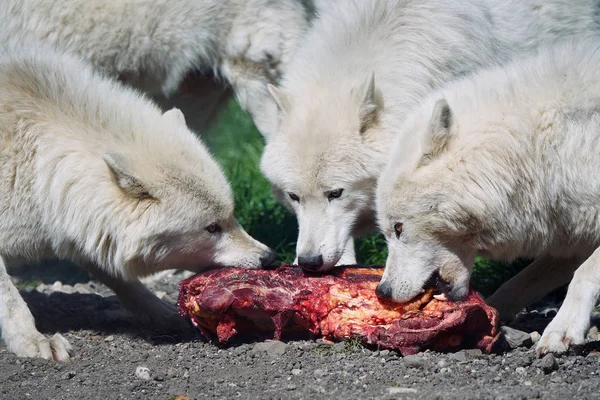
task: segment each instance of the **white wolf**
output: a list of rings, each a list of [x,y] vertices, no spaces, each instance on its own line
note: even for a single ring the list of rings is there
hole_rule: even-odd
[[[270,89],[281,110],[281,119],[279,132],[268,138],[260,167],[273,185],[274,193],[297,214],[300,228],[297,246],[297,262],[306,268],[324,270],[340,264],[355,262],[353,237],[374,228],[374,197],[376,180],[384,166],[394,135],[409,110],[433,89],[455,77],[507,58],[518,50],[530,49],[540,42],[579,32],[600,32],[595,16],[600,9],[594,0],[574,2],[563,0],[535,1],[475,0],[351,0],[331,4],[306,35],[286,72],[281,87]]]
[[[4,49],[0,54],[0,326],[7,348],[18,355],[69,360],[68,343],[59,334],[47,341],[35,328],[33,317],[6,272],[7,260],[24,257],[33,261],[49,255],[79,263],[114,290],[125,306],[154,325],[168,326],[177,322],[177,314],[173,306],[162,302],[140,283],[136,278],[169,268],[183,268],[195,271],[202,267],[230,265],[249,268],[259,268],[273,261],[274,252],[250,237],[234,219],[232,194],[222,171],[199,140],[187,129],[182,113],[174,109],[163,114],[157,107],[134,91],[96,74],[90,66],[76,58],[32,45],[29,50]]]
[[[252,116],[259,130],[266,136],[276,129],[277,109],[266,89],[267,82],[276,82],[290,59],[298,41],[308,25],[308,13],[300,0],[139,0],[135,1],[107,0],[88,1],[84,0],[4,0],[0,12],[0,40],[4,43],[21,44],[33,39],[40,40],[83,57],[107,73],[155,95],[162,93],[172,95],[185,77],[195,70],[212,71],[231,85],[238,101]],[[193,110],[199,114],[205,110]]]
[[[377,200],[379,224],[387,239],[389,254],[384,275],[377,289],[378,295],[403,302],[418,294],[430,277],[435,276],[449,297],[461,299],[467,293],[470,276],[476,253],[509,260],[519,257],[537,258],[534,262],[493,296],[490,302],[502,312],[515,311],[572,278],[566,298],[556,317],[546,329],[538,346],[538,352],[565,352],[570,343],[583,343],[594,305],[600,293],[600,97],[600,43],[599,39],[577,43],[567,42],[540,50],[538,54],[518,59],[504,67],[496,67],[452,84],[431,96],[407,119],[378,185]]]

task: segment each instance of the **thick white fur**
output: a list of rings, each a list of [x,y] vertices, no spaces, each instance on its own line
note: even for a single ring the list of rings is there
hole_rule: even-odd
[[[164,113],[137,92],[98,75],[90,66],[76,58],[55,52],[47,48],[28,46],[26,50],[10,48],[0,52],[0,223],[0,323],[3,338],[9,350],[23,356],[37,356],[68,360],[66,341],[60,337],[49,343],[35,328],[31,314],[7,275],[5,261],[22,257],[33,261],[48,256],[76,261],[113,288],[122,301],[137,315],[159,326],[173,324],[177,314],[172,306],[163,304],[136,279],[167,268],[185,268],[194,271],[201,267],[229,265],[256,269],[273,256],[270,250],[250,237],[234,219],[232,194],[223,173],[204,146],[186,126],[183,115],[176,109]],[[218,224],[221,228],[213,233],[206,231],[211,224]]]
[[[0,39],[3,43],[22,44],[35,38],[85,58],[111,76],[117,77],[151,93],[173,94],[186,75],[195,70],[211,70],[231,84],[239,103],[251,113],[257,126],[266,136],[276,129],[277,109],[266,90],[266,83],[276,82],[293,54],[297,42],[308,24],[307,13],[299,0],[141,0],[133,1],[111,0],[61,0],[57,1],[35,0],[5,0],[0,8]]]
[[[261,166],[281,200],[297,213],[300,229],[296,255],[301,257],[323,255],[323,270],[342,263],[354,263],[354,256],[347,257],[353,237],[374,228],[374,196],[376,180],[384,166],[395,134],[409,111],[431,90],[456,77],[502,60],[519,51],[528,50],[542,42],[575,33],[600,31],[594,16],[598,10],[596,2],[590,0],[574,3],[567,0],[534,1],[474,0],[350,0],[336,3],[324,10],[301,44],[284,77],[281,88],[272,90],[281,107],[280,131],[268,139]],[[341,198],[328,200],[329,191],[344,188]],[[368,87],[370,75],[373,71],[375,85],[371,94]],[[288,197],[289,191],[299,196],[299,204]]]
[[[565,301],[558,314],[545,331],[538,346],[540,352],[564,352],[571,343],[580,343],[584,340],[591,312],[600,292],[600,142],[600,40],[565,42],[540,50],[538,54],[518,59],[504,67],[485,70],[450,85],[428,97],[409,118],[401,130],[386,168],[379,181],[377,196],[379,224],[388,241],[389,256],[380,289],[396,301],[408,300],[417,294],[431,275],[437,271],[451,296],[460,298],[466,294],[474,258],[477,253],[508,260],[521,256],[538,259],[493,296],[490,302],[502,311],[518,311],[524,300],[531,301],[573,278]],[[402,233],[397,237],[394,226],[398,222],[403,223]]]

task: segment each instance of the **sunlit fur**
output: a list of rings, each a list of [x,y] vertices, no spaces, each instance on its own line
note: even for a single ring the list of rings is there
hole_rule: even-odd
[[[265,84],[279,79],[308,23],[308,16],[300,0],[138,0],[134,1],[112,0],[4,0],[0,9],[0,41],[4,43],[23,44],[32,39],[41,40],[87,59],[106,73],[151,93],[160,92],[172,94],[186,75],[195,70],[211,70],[231,85],[240,104],[251,113],[257,125],[265,135],[274,131],[277,120],[276,108],[266,90]]]
[[[452,79],[507,58],[520,50],[530,50],[541,42],[574,33],[599,31],[595,18],[596,2],[547,1],[411,0],[348,0],[334,4],[324,11],[304,40],[290,65],[278,90],[274,91],[281,107],[281,124],[278,133],[268,139],[261,166],[281,200],[297,213],[300,228],[297,249],[297,256],[322,254],[324,261],[323,269],[355,261],[353,253],[347,258],[354,237],[374,227],[374,196],[376,181],[384,166],[395,135],[407,114],[425,95]],[[325,192],[340,188],[345,190],[340,198],[329,202]],[[365,88],[374,71],[374,93],[369,97]],[[297,204],[289,199],[287,192],[297,193],[301,201]]]
[[[486,70],[451,84],[430,96],[409,116],[394,145],[388,164],[379,181],[377,196],[379,224],[387,239],[389,254],[382,282],[392,287],[391,296],[395,301],[405,301],[416,295],[434,271],[449,284],[449,295],[459,299],[466,294],[475,255],[482,254],[498,259],[512,260],[518,257],[580,258],[583,264],[577,271],[569,292],[578,298],[567,301],[542,339],[541,350],[563,352],[569,344],[583,341],[592,307],[600,291],[600,269],[593,259],[586,260],[600,244],[600,54],[600,40],[578,40],[542,49],[538,54],[517,59],[505,67]],[[403,222],[403,231],[398,239],[394,230],[396,222]],[[546,280],[542,268],[537,276],[538,281]],[[537,282],[525,282],[533,292]],[[512,292],[512,298],[528,295]]]

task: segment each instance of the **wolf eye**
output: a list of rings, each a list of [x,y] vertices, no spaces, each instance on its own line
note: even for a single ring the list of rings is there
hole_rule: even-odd
[[[219,224],[217,223],[213,223],[211,224],[205,228],[206,230],[207,231],[212,234],[217,233],[221,231],[221,228]]]
[[[399,238],[402,232],[403,228],[403,223],[397,222],[399,223],[395,223],[394,226],[395,233],[397,238]]]
[[[291,200],[297,202],[299,201],[299,197],[294,193],[290,192],[288,192],[288,194]]]
[[[341,197],[342,193],[343,193],[344,189],[341,188],[330,191],[328,194],[328,200],[330,201],[337,198]]]

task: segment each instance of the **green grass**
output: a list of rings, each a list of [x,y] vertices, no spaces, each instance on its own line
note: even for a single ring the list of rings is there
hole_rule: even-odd
[[[278,255],[277,263],[289,263],[293,261],[298,228],[296,219],[291,213],[275,200],[271,193],[270,185],[259,170],[259,163],[264,145],[262,137],[253,124],[249,115],[241,110],[235,101],[231,100],[216,122],[203,138],[225,171],[233,189],[236,205],[236,218],[249,234],[277,251]],[[510,264],[489,261],[478,257],[475,266],[472,281],[483,294],[491,294],[500,284],[520,270],[525,264],[521,261]],[[356,245],[358,262],[362,264],[385,264],[387,253],[384,237],[379,234],[357,240]]]

